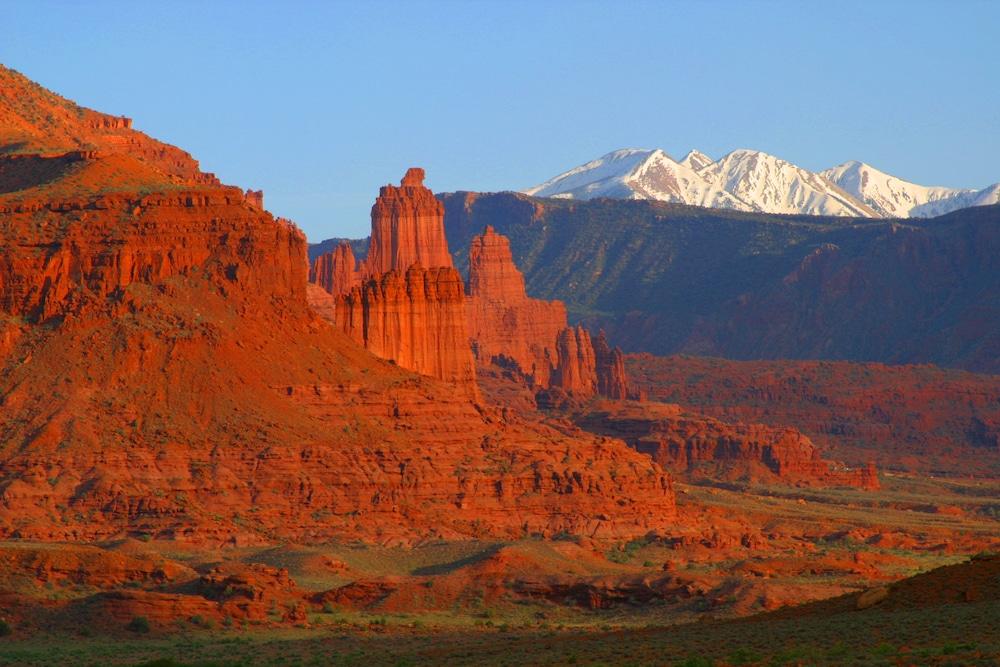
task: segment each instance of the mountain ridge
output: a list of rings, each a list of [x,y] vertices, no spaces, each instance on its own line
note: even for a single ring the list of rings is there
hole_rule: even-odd
[[[763,151],[737,148],[716,160],[697,150],[692,150],[679,162],[662,149],[627,148],[613,151],[520,192],[531,196],[586,200],[599,197],[652,200],[752,212],[879,218],[933,217],[963,208],[1000,202],[1000,182],[978,190],[917,185],[881,171],[863,162],[849,161],[816,173]]]

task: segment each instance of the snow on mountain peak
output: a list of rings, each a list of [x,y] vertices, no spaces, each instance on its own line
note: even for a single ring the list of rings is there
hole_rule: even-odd
[[[709,156],[693,148],[682,160],[680,163],[697,171],[699,171],[714,162]]]
[[[981,204],[976,202],[980,195],[985,193],[989,188],[980,191],[921,186],[890,175],[862,162],[850,161],[821,172],[823,176],[835,183],[853,196],[869,205],[880,217],[929,217],[968,206],[990,203],[987,195]]]
[[[863,162],[852,161],[815,173],[765,152],[738,148],[716,161],[693,149],[679,163],[661,149],[621,149],[574,168],[524,192],[534,196],[589,199],[596,197],[655,200],[710,207],[773,213],[868,217],[930,217],[968,206],[1000,203],[1000,183],[978,191],[920,186],[891,176]]]

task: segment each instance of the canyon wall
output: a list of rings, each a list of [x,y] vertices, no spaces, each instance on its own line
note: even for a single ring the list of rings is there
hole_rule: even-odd
[[[336,297],[335,322],[339,328],[372,353],[408,369],[454,383],[476,397],[475,370],[468,344],[462,281],[457,271],[450,267],[424,268],[418,264],[414,264],[404,271],[392,270],[367,281]]]
[[[619,347],[611,348],[608,342],[603,329],[594,343],[595,359],[595,367],[597,379],[597,392],[606,397],[619,400],[629,398],[629,388],[624,361],[624,355]]]
[[[681,405],[688,409],[727,421],[753,421],[775,426],[792,426],[804,433],[826,454],[857,465],[872,458],[880,468],[924,474],[995,477],[1000,474],[1000,376],[921,365],[902,365],[825,361],[740,361],[682,356],[661,357],[629,354],[625,361],[635,384],[653,399]]]
[[[309,274],[309,282],[318,285],[332,295],[341,295],[360,285],[364,277],[363,268],[359,267],[350,244],[346,242],[340,242],[333,251],[319,256],[311,264]]]

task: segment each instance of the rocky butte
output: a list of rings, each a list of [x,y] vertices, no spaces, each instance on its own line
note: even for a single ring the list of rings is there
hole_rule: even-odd
[[[436,237],[401,231],[402,238],[429,243],[434,252],[415,256],[391,240],[371,255],[380,276],[368,276],[340,296],[362,316],[344,333],[310,310],[307,300],[306,238],[293,224],[262,210],[262,196],[219,184],[186,153],[144,135],[116,117],[83,109],[0,66],[0,350],[0,536],[52,541],[84,541],[127,536],[184,540],[212,545],[341,539],[385,543],[566,533],[622,539],[670,529],[676,517],[671,479],[656,462],[621,443],[564,425],[550,426],[529,410],[514,415],[476,403],[453,385],[381,359],[365,348],[383,344],[392,327],[412,327],[412,364],[438,363],[427,367],[437,377],[472,370],[462,286]],[[440,207],[412,174],[381,195],[372,220],[389,231],[440,217]],[[419,343],[428,321],[440,329]]]
[[[533,299],[527,296],[523,276],[514,263],[508,239],[488,225],[482,234],[474,237],[470,245],[469,263],[468,308],[469,328],[477,361],[486,364],[491,363],[520,372],[529,386],[560,389],[583,398],[598,393],[611,398],[626,399],[628,391],[622,352],[610,349],[602,332],[597,350],[585,328],[568,326],[565,306],[562,302]]]
[[[639,405],[606,402],[578,415],[575,422],[589,431],[622,438],[638,451],[648,454],[664,467],[686,477],[716,480],[739,477],[762,481],[777,480],[811,486],[842,486],[874,490],[880,487],[876,468],[872,462],[860,467],[850,467],[838,462],[824,460],[812,440],[794,428],[768,426],[763,424],[721,420],[684,410],[676,405],[651,402]]]

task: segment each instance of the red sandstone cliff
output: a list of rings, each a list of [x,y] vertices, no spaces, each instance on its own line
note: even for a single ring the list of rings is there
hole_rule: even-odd
[[[452,267],[424,268],[414,263],[404,272],[394,270],[369,280],[336,298],[335,322],[339,328],[369,351],[402,367],[457,384],[476,398],[475,368],[469,351],[461,275]]]
[[[332,295],[342,295],[360,284],[364,278],[363,267],[359,267],[350,244],[342,241],[333,252],[322,254],[311,265],[309,275],[309,282],[318,285]]]
[[[586,329],[581,326],[563,328],[559,333],[556,342],[558,364],[552,379],[552,386],[580,396],[590,396],[596,392],[597,385],[595,356],[591,339]]]
[[[597,393],[612,399],[624,399],[630,396],[624,361],[624,356],[620,347],[610,348],[604,331],[602,330],[594,344],[597,385]]]
[[[676,518],[670,479],[657,464],[615,440],[601,439],[567,427],[557,431],[532,414],[511,415],[476,405],[450,385],[382,361],[313,314],[307,305],[305,238],[293,225],[260,210],[256,196],[211,182],[201,174],[174,168],[176,148],[161,162],[142,159],[144,140],[122,120],[88,113],[0,67],[0,119],[54,119],[2,127],[0,146],[43,146],[61,157],[0,155],[0,411],[0,536],[63,541],[144,535],[225,544],[293,539],[306,542],[336,538],[397,543],[426,538],[571,533],[626,539],[669,527]],[[402,316],[389,310],[412,301],[414,319],[431,317],[465,327],[461,284],[447,266],[398,274],[377,317],[389,324]],[[67,158],[91,132],[121,138],[107,143],[108,151]],[[428,292],[453,311],[427,305]]]
[[[802,431],[828,455],[857,464],[872,459],[882,468],[930,474],[1000,476],[1000,376],[974,373],[925,365],[894,365],[832,361],[738,361],[693,357],[659,357],[629,354],[626,361],[635,384],[654,398],[727,421],[755,421],[773,426],[790,425]]]
[[[595,346],[586,329],[568,326],[565,306],[562,302],[533,299],[526,295],[524,277],[514,264],[508,239],[488,225],[482,234],[474,237],[470,245],[470,260],[467,308],[470,334],[476,358],[483,364],[492,363],[504,368],[513,367],[523,375],[529,386],[560,389],[579,398],[585,398],[597,393],[610,398],[625,399],[628,393],[623,357],[619,348],[611,349],[602,333]]]
[[[437,200],[431,190],[423,186],[424,170],[420,168],[410,168],[404,176],[399,187],[389,185],[383,186],[371,212],[372,232],[368,255],[365,264],[365,275],[376,277],[393,270],[402,271],[415,264],[430,268],[453,266],[446,239],[443,219],[444,213],[443,204]]]

